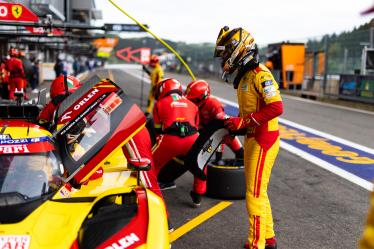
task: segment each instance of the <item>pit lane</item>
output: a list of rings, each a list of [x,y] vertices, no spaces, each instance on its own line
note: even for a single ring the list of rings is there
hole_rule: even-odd
[[[357,244],[357,240],[361,234],[365,220],[369,202],[369,195],[368,191],[314,165],[297,156],[282,149],[279,153],[273,172],[269,187],[269,196],[272,204],[275,227],[279,248],[298,248],[302,247],[315,248],[354,248]],[[225,208],[201,224],[184,234],[173,242],[173,248],[241,248],[245,241],[248,223],[246,215],[245,200],[237,200]],[[177,189],[164,191],[165,198],[172,223],[177,230],[184,225],[195,218],[201,219],[199,215],[220,204],[221,200],[204,198],[201,208],[192,208],[189,193],[193,180],[191,174],[187,173],[176,181]],[[141,71],[135,68],[122,68],[115,67],[108,69],[103,69],[96,71],[102,78],[110,78],[125,88],[127,94],[138,103],[143,99],[143,108],[146,102],[149,85],[144,83],[143,95],[141,99],[141,80],[133,75],[134,73],[141,77]],[[333,113],[326,113],[326,107],[314,105],[310,103],[295,104],[292,100],[285,98],[285,116],[296,119],[300,123],[308,125],[318,129],[326,130],[326,122],[316,122]],[[345,112],[344,118],[347,122],[342,129],[338,129],[340,119],[328,119],[329,128],[332,125],[331,133],[335,135],[345,135],[342,137],[372,147],[372,140],[359,137],[365,132],[365,125],[360,127],[356,124],[357,118],[355,113]],[[213,94],[235,101],[235,93],[230,86],[211,82]],[[189,79],[181,74],[176,77],[184,83],[188,83]],[[344,127],[356,132],[356,136],[344,133]],[[366,117],[363,122],[367,119],[372,121],[372,117]],[[230,152],[225,156],[233,156]]]

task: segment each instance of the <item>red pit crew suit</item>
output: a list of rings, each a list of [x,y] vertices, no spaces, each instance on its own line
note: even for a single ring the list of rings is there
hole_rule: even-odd
[[[38,119],[40,124],[47,122],[51,122],[53,118],[53,115],[59,105],[60,104],[55,105],[52,100],[48,103],[47,103],[40,113]]]
[[[21,90],[22,88],[25,93],[26,91],[26,84],[25,75],[23,67],[22,62],[19,58],[12,57],[6,61],[6,68],[9,72],[9,91],[10,91],[9,95],[9,99],[14,99],[14,94],[16,89]]]
[[[1,63],[0,66],[0,82],[1,86],[0,89],[1,95],[0,93],[1,98],[6,99],[10,98],[9,97],[9,73],[6,69],[6,67],[5,63]]]
[[[277,83],[268,69],[264,66],[260,64],[256,69],[245,72],[241,78],[238,85],[237,93],[240,117],[233,117],[226,122],[230,129],[235,130],[243,128],[247,128],[247,135],[245,139],[244,152],[245,175],[247,184],[246,189],[246,198],[250,227],[248,237],[250,248],[265,248],[265,239],[269,239],[275,237],[271,208],[267,193],[267,189],[273,165],[279,150],[279,136],[278,117],[283,111],[283,106]]]
[[[215,119],[219,119],[221,120],[226,118],[225,112],[223,107],[220,101],[214,97],[210,96],[208,96],[199,107],[199,111],[200,123],[201,125],[206,126],[213,120]],[[242,147],[241,143],[237,137],[226,136],[224,139],[224,143],[228,145],[231,149],[231,150],[235,152],[241,149]]]
[[[163,134],[158,136],[156,144],[153,149],[153,156],[156,169],[156,174],[158,174],[162,168],[171,160],[175,157],[180,156],[184,156],[188,153],[198,136],[197,130],[199,123],[198,107],[187,99],[177,94],[172,94],[157,101],[153,113],[154,122],[156,130]],[[194,180],[193,191],[198,194],[204,194],[206,191],[206,182],[195,177]]]
[[[146,171],[141,171],[140,174],[141,180],[145,187],[148,188],[156,194],[163,199],[162,194],[158,185],[155,167],[154,162],[152,155],[152,145],[149,133],[145,126],[132,138],[129,142],[124,145],[122,149],[124,154],[127,159],[141,158],[145,158],[151,160],[151,166],[150,170]]]

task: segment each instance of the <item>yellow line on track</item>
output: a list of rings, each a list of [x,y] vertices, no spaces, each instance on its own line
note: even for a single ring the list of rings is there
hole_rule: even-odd
[[[201,224],[207,220],[232,204],[232,202],[222,201],[208,210],[191,220],[177,229],[173,232],[169,234],[169,239],[171,243]]]

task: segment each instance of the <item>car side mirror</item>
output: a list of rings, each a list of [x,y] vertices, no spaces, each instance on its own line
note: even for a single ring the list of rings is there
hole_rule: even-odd
[[[39,106],[44,107],[47,103],[47,92],[45,88],[44,88],[40,90],[38,96],[37,105],[41,105]]]

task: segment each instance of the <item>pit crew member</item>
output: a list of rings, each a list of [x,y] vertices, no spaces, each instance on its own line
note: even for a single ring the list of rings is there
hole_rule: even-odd
[[[220,101],[211,95],[211,90],[209,85],[207,81],[201,80],[196,80],[189,83],[185,91],[185,95],[187,99],[188,99],[197,105],[199,109],[200,125],[203,128],[207,126],[212,120],[217,119],[225,119],[226,115],[223,107]],[[224,139],[224,143],[228,145],[235,154],[236,159],[242,159],[243,157],[244,151],[241,143],[237,137],[227,136]],[[216,161],[218,162],[222,159],[223,147],[223,143],[220,150],[216,152]]]
[[[154,93],[155,88],[156,84],[164,78],[164,74],[161,64],[160,66],[159,57],[156,55],[151,55],[149,65],[152,71],[148,70],[143,64],[143,70],[150,76],[151,82],[151,86],[148,97],[147,106],[145,113],[147,115],[148,115],[152,112],[154,105],[155,100]]]
[[[18,53],[17,49],[13,48],[12,47],[9,51],[10,59],[6,60],[5,65],[6,69],[9,73],[9,99],[14,99],[14,94],[17,88],[18,92],[19,91],[23,90],[24,94],[26,91],[26,85],[25,74],[22,62],[21,60],[16,57],[18,57]],[[27,98],[26,94],[25,93],[25,98]]]
[[[187,154],[198,137],[199,114],[197,106],[183,96],[182,87],[180,83],[177,80],[169,78],[159,82],[156,87],[155,97],[157,101],[153,111],[154,124],[156,131],[159,135],[157,138],[157,142],[153,149],[153,156],[156,170],[156,174],[171,160],[175,157],[188,155]],[[194,205],[199,206],[201,202],[201,195],[205,193],[206,189],[206,182],[195,177],[194,180],[193,189],[190,193]]]

